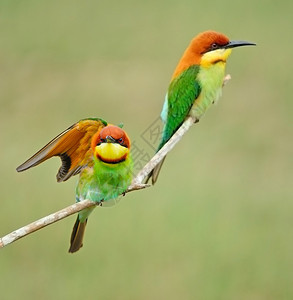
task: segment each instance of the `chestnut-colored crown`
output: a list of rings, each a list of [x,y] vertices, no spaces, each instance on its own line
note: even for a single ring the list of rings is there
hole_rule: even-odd
[[[205,32],[198,34],[191,42],[189,47],[192,52],[196,55],[202,55],[202,54],[207,52],[213,50],[213,45],[223,46],[228,45],[229,41],[228,37],[221,33],[220,33],[213,31],[205,31]]]
[[[228,45],[229,41],[228,37],[221,33],[213,31],[206,31],[201,33],[194,37],[185,51],[174,72],[172,79],[174,78],[187,68],[192,65],[199,65],[201,60],[202,55],[207,52],[213,50],[213,46],[221,46]]]
[[[107,138],[109,137],[113,138],[116,142],[125,147],[129,149],[130,147],[130,140],[125,131],[119,127],[117,126],[112,125],[108,125],[102,129],[93,137],[92,142],[92,148],[94,149],[96,145],[98,145],[101,143],[106,142]]]

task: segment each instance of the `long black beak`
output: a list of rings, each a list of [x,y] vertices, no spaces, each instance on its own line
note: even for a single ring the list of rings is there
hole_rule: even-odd
[[[109,143],[114,143],[117,141],[111,136],[106,136],[106,142]]]
[[[245,41],[231,41],[226,45],[224,47],[225,49],[238,47],[243,46],[254,46],[257,44]]]

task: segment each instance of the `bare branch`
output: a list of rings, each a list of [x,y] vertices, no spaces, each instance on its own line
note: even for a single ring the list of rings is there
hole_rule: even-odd
[[[132,189],[132,187],[138,184],[142,183],[146,176],[152,171],[155,166],[159,164],[162,159],[167,155],[180,140],[183,136],[193,124],[196,120],[192,117],[188,117],[181,126],[172,137],[162,148],[159,152],[154,155],[154,156],[135,177],[129,189]]]
[[[49,225],[61,220],[82,210],[99,204],[96,203],[89,200],[85,200],[78,203],[73,204],[63,209],[51,214],[31,223],[12,232],[1,238],[0,239],[0,249],[7,245],[12,243],[21,238],[25,236],[41,229]],[[137,184],[132,186],[130,190],[130,187],[126,192],[143,189],[151,185],[147,184]]]
[[[61,210],[49,215],[29,224],[10,233],[0,239],[0,248],[2,248],[7,245],[27,235],[45,227],[60,220],[73,214],[87,207],[89,207],[95,205],[95,203],[91,201],[87,200],[80,202],[69,206]]]
[[[27,235],[45,227],[51,224],[63,219],[84,209],[98,204],[89,200],[85,200],[78,203],[73,204],[65,208],[40,219],[14,231],[6,235],[0,239],[0,249]],[[128,188],[126,192],[129,192],[146,188],[151,185],[146,184],[142,184],[147,175],[152,171],[155,166],[159,164],[162,159],[168,154],[181,139],[183,136],[196,121],[193,117],[188,117],[181,126],[167,143],[153,157],[144,167],[137,175],[133,180],[131,185]],[[228,74],[223,81],[223,86],[232,78]]]

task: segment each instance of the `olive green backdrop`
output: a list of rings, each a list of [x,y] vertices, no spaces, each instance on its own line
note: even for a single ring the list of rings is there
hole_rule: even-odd
[[[123,123],[137,150],[136,170],[153,151],[156,136],[150,135],[159,123],[158,118],[171,75],[182,53],[193,36],[202,31],[212,29],[225,33],[232,39],[241,39],[256,42],[258,46],[234,49],[227,65],[227,71],[232,77],[218,104],[211,108],[201,122],[193,127],[167,158],[156,187],[128,194],[116,207],[96,209],[89,221],[83,250],[73,255],[68,254],[69,239],[75,216],[68,218],[0,250],[0,287],[1,299],[246,299],[293,299],[293,236],[293,210],[292,173],[293,169],[292,102],[292,18],[293,4],[289,1],[182,1],[70,1],[66,0],[36,1],[1,0],[0,7],[0,144],[1,184],[0,236],[39,218],[73,203],[76,177],[63,184],[56,184],[55,175],[60,163],[57,158],[19,175],[14,169],[59,133],[81,118],[100,116],[114,124]]]

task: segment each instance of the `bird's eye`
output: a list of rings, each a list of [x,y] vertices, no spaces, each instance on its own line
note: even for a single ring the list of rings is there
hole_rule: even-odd
[[[215,50],[219,48],[218,44],[217,43],[213,43],[211,46],[211,50]]]
[[[122,138],[119,138],[118,141],[120,144],[124,141],[123,140]]]
[[[106,139],[102,138],[100,139],[100,143],[105,143],[106,141]]]

